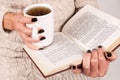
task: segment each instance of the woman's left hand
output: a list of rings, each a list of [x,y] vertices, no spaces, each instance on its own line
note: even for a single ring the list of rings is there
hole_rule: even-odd
[[[82,73],[88,76],[93,77],[101,77],[105,75],[108,69],[109,65],[109,63],[117,58],[117,54],[113,52],[105,52],[103,48],[101,47],[103,46],[99,46],[98,49],[93,49],[92,51],[88,50],[84,55],[83,57],[82,66],[81,64],[79,65],[72,65],[71,68],[73,72],[77,74],[78,73]]]

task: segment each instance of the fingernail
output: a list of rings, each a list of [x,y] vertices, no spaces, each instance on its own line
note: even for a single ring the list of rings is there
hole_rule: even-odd
[[[37,50],[43,50],[45,48],[40,48]]]
[[[91,50],[88,50],[87,53],[91,53]]]
[[[77,69],[81,69],[82,68],[82,64],[78,64],[80,65],[77,65]]]
[[[46,39],[47,38],[43,37],[41,38],[39,39],[42,40]]]
[[[44,32],[44,30],[42,29],[38,31],[39,34]]]
[[[72,69],[76,69],[76,66],[72,65],[69,67]]]
[[[101,44],[100,46],[99,44],[98,48],[102,48]]]
[[[105,56],[110,57],[112,56],[112,53],[110,52],[106,52],[107,55]]]
[[[31,20],[32,22],[36,22],[37,20],[37,18],[32,18]]]

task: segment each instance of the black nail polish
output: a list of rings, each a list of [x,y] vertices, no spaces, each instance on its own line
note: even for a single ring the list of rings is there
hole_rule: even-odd
[[[100,46],[99,44],[98,48],[102,48],[101,44]]]
[[[72,69],[76,69],[76,66],[72,65],[71,68]]]
[[[37,20],[37,18],[32,18],[31,20],[32,22],[36,22]]]
[[[42,40],[46,39],[47,38],[43,37],[41,38],[39,39]]]
[[[91,53],[91,50],[88,50],[87,53]]]
[[[45,31],[42,29],[38,31],[38,34],[43,33]]]
[[[45,48],[39,48],[39,50],[43,50]]]
[[[82,64],[78,64],[80,65],[77,65],[77,69],[81,69],[82,68]]]
[[[111,57],[112,55],[112,53],[111,52],[106,52],[107,56],[107,57]]]

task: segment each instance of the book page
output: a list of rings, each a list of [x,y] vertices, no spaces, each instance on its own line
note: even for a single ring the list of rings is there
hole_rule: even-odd
[[[71,40],[70,41],[68,37],[61,33],[55,33],[54,40],[52,44],[45,48],[41,50],[37,51],[31,50],[33,49],[29,49],[26,47],[24,47],[25,49],[32,59],[37,65],[44,74],[52,73],[63,70],[67,68],[70,68],[68,67],[72,64],[80,64],[82,60],[83,51],[84,51],[81,47],[72,41]]]
[[[73,39],[80,45],[85,48],[90,49],[96,48],[98,45],[102,45],[106,48],[107,48],[115,42],[120,38],[120,20],[118,20],[118,19],[104,13],[92,7],[88,6],[85,7],[85,8],[80,11],[74,16],[73,17],[64,27],[62,31],[64,33],[69,36]],[[120,40],[119,42],[118,45],[120,42]]]
[[[72,41],[71,40],[70,41],[68,37],[61,33],[56,33],[55,38],[54,36],[54,40],[52,44],[53,45],[49,45],[51,46],[45,48],[44,50],[40,50],[41,53],[50,61],[55,65],[60,65],[60,62],[62,62],[66,60],[72,56],[74,56],[78,55],[76,56],[81,55],[82,56],[83,51],[81,47],[78,46],[80,45],[78,45]],[[67,62],[69,61],[66,62],[68,63],[71,61]]]

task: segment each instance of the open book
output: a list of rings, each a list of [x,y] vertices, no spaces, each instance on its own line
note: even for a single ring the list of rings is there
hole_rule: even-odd
[[[86,5],[86,6],[76,13],[66,24],[63,28],[61,32],[56,32],[55,34],[53,43],[49,46],[41,50],[37,51],[30,49],[26,46],[24,48],[27,53],[30,57],[32,61],[33,61],[44,76],[48,76],[59,72],[64,70],[68,69],[71,64],[80,64],[82,60],[83,53],[90,49],[96,48],[98,45],[102,45],[105,49],[107,51],[111,51],[120,45],[120,20],[105,13],[97,9],[90,6],[91,5]]]

